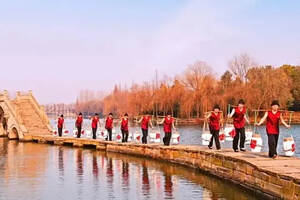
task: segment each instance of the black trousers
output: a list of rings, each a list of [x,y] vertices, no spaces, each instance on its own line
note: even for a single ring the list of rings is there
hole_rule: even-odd
[[[63,128],[61,127],[62,128],[58,128],[58,133],[59,137],[62,137],[62,132]]]
[[[240,149],[244,149],[245,147],[245,129],[244,127],[239,129],[237,128],[235,129],[236,133],[236,134],[233,141],[233,148],[234,150],[238,150],[238,144],[240,139],[240,146],[239,144]]]
[[[110,128],[105,129],[107,130],[108,134],[107,138],[105,139],[111,141],[112,141],[112,129]]]
[[[148,130],[149,129],[142,129],[142,134],[143,134],[142,138],[142,142],[143,144],[147,144]]]
[[[77,134],[77,138],[80,138],[81,137],[81,133],[82,127],[80,126],[78,127],[77,128],[77,132],[78,130]]]
[[[129,132],[128,130],[121,130],[122,134],[122,142],[128,142],[128,138]]]
[[[273,157],[273,156],[277,155],[277,146],[278,142],[279,134],[266,134],[268,135],[268,139],[269,153],[269,157]]]
[[[208,146],[209,147],[211,148],[213,145],[213,140],[215,140],[216,148],[219,150],[221,148],[219,138],[219,130],[210,129],[210,132],[212,135],[210,142]]]
[[[92,128],[93,138],[93,139],[97,139],[96,138],[97,126],[96,128]]]
[[[169,133],[165,132],[165,138],[164,136],[163,141],[165,146],[169,146],[170,145],[171,135],[172,137],[172,132],[167,132]]]

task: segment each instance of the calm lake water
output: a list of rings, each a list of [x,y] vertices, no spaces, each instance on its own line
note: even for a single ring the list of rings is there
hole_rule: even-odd
[[[82,200],[109,199],[144,199],[148,200],[171,199],[226,199],[230,200],[263,199],[255,195],[242,189],[237,186],[211,176],[205,175],[198,171],[173,164],[142,158],[112,153],[107,153],[90,149],[84,149],[43,144],[27,143],[21,143],[0,138],[0,200],[58,200],[63,199]]]
[[[202,145],[201,138],[202,131],[202,127],[200,126],[181,126],[177,127],[180,134],[180,144],[191,145]],[[289,130],[283,127],[280,127],[280,135],[278,143],[278,152],[279,154],[283,154],[282,146],[283,142],[283,138],[292,135],[294,138],[296,145],[296,151],[295,156],[300,157],[300,125],[292,125],[292,128]],[[261,126],[256,129],[257,133],[261,134],[263,141],[263,147],[262,151],[266,152],[268,151],[267,134],[266,136],[265,126]],[[65,119],[66,123],[65,124],[67,129],[71,131],[74,129],[74,120],[70,119]],[[226,148],[232,148],[232,142],[230,142],[226,141],[225,143],[221,143],[221,147]],[[84,125],[85,129],[90,129],[91,124],[89,120],[84,120]],[[129,131],[133,132],[137,130],[141,132],[139,127],[131,127]],[[51,120],[51,123],[54,128],[56,127],[56,120]],[[165,136],[164,135],[162,127],[160,127],[161,137]],[[115,128],[117,132],[120,130],[120,126],[116,126]],[[250,152],[250,146],[248,145],[246,147]],[[159,129],[156,126],[155,130]],[[249,127],[252,128],[253,130],[253,127]]]

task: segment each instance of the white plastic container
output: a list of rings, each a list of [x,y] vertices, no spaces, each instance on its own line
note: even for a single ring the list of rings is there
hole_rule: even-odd
[[[158,132],[151,132],[149,135],[149,142],[152,143],[160,143],[161,141],[161,136],[160,132],[156,131]]]
[[[224,143],[226,138],[224,130],[220,130],[219,135],[219,139],[220,143]]]
[[[73,137],[77,137],[77,132],[78,132],[76,128],[74,131],[73,129]],[[81,133],[81,137],[84,137],[85,135],[85,130],[82,130]]]
[[[141,142],[141,134],[137,131],[133,134],[133,138],[134,142],[139,142],[137,143]]]
[[[227,141],[233,141],[234,135],[233,137],[233,133],[232,135],[233,131],[235,131],[234,125],[232,124],[226,124],[225,129],[224,127],[225,139]]]
[[[128,134],[128,138],[127,142],[132,142],[133,138],[132,133],[129,132]]]
[[[54,136],[58,136],[58,131],[55,129],[52,130],[52,135]]]
[[[171,142],[174,146],[175,145],[179,144],[180,140],[180,134],[177,132],[176,131],[173,135],[172,133]]]
[[[285,155],[286,156],[290,157],[294,155],[295,151],[295,142],[293,138],[294,137],[287,137],[283,139],[283,148]]]
[[[69,136],[70,131],[66,129],[63,129],[62,134],[64,136]]]
[[[246,129],[245,134],[245,144],[248,145],[250,144],[252,138],[253,132],[251,129]]]
[[[118,142],[122,142],[122,134],[121,133],[117,133],[116,135],[115,133],[115,141]]]
[[[254,152],[261,152],[263,141],[262,143],[262,139],[260,135],[258,134],[253,134],[252,137],[250,144],[251,151]]]
[[[90,130],[86,130],[85,135],[86,138],[92,138],[92,131]]]

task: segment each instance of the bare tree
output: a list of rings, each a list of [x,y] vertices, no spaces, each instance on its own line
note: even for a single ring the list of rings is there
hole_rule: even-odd
[[[240,79],[244,82],[246,82],[246,77],[248,70],[258,65],[256,63],[247,53],[243,53],[233,58],[233,59],[229,61],[229,68],[231,72],[235,75],[235,77]]]

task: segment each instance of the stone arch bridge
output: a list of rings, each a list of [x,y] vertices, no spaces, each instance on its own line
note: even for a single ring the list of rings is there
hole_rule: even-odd
[[[0,91],[0,136],[4,137],[6,136],[11,139],[17,139],[25,141],[31,140],[33,135],[49,135],[51,132],[51,128],[49,120],[44,110],[43,106],[39,105],[32,93],[32,91],[25,93],[17,92],[16,97],[17,98],[11,99],[10,98],[6,89],[2,94]]]

